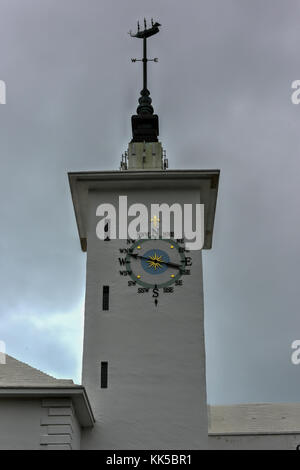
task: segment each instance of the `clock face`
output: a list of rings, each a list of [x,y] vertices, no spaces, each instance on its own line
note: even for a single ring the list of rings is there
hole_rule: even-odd
[[[185,266],[185,259],[184,254],[180,252],[178,244],[172,240],[154,239],[144,239],[136,242],[132,245],[126,257],[126,267],[133,281],[144,287],[153,288],[161,288],[170,286],[180,279]]]
[[[158,304],[158,298],[160,294],[169,294],[174,293],[175,288],[183,286],[183,277],[191,274],[192,257],[186,255],[188,251],[185,247],[183,238],[179,240],[156,238],[152,239],[127,240],[127,248],[120,248],[119,252],[125,254],[124,258],[119,258],[119,262],[126,270],[120,270],[120,275],[127,277],[128,286],[131,287],[137,286],[137,294],[151,293],[156,307]]]

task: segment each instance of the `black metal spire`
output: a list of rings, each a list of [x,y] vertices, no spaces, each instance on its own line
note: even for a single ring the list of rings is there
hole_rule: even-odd
[[[152,100],[150,97],[150,93],[147,87],[147,62],[152,61],[157,62],[158,58],[150,59],[147,58],[147,38],[158,33],[160,24],[157,21],[155,24],[151,18],[151,27],[147,29],[146,19],[144,19],[144,31],[140,30],[139,21],[137,24],[137,33],[135,34],[129,33],[131,37],[135,37],[143,39],[143,59],[131,59],[133,63],[140,60],[143,64],[143,88],[140,93],[139,104],[137,108],[137,115],[133,115],[131,119],[132,121],[132,131],[133,135],[132,142],[141,142],[139,141],[153,142],[158,141],[157,136],[159,135],[158,122],[158,116],[154,114],[154,111],[152,105]]]

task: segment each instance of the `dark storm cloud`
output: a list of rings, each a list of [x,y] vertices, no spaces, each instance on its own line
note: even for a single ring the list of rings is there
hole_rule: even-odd
[[[149,55],[159,58],[159,64],[149,64],[149,85],[155,110],[160,115],[160,137],[167,152],[171,168],[221,168],[221,175],[213,251],[204,253],[204,274],[208,391],[210,403],[228,403],[247,401],[298,401],[300,369],[290,363],[290,343],[300,337],[298,285],[299,281],[299,131],[300,107],[291,104],[291,81],[300,78],[298,43],[300,39],[300,4],[294,1],[224,0],[215,1],[133,0],[122,1],[78,0],[0,0],[0,78],[7,83],[7,104],[0,107],[1,191],[1,322],[0,339],[6,340],[9,353],[60,376],[76,377],[81,351],[82,301],[84,294],[85,256],[80,249],[66,175],[68,171],[117,169],[120,156],[130,139],[130,116],[135,110],[141,83],[140,63],[130,64],[130,58],[141,56],[141,44],[127,35],[138,19],[154,17],[162,23],[161,33],[149,42]]]

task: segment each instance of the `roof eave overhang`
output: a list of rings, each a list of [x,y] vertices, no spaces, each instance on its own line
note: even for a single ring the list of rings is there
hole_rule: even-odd
[[[92,410],[85,388],[82,386],[58,387],[20,386],[0,386],[0,398],[49,398],[71,398],[73,403],[77,418],[82,427],[93,427],[95,420]]]

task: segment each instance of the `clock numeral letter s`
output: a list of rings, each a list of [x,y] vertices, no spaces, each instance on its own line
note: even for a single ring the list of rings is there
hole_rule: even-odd
[[[157,298],[159,295],[159,291],[157,287],[157,285],[154,289],[153,287],[153,293],[152,297],[155,298]]]

